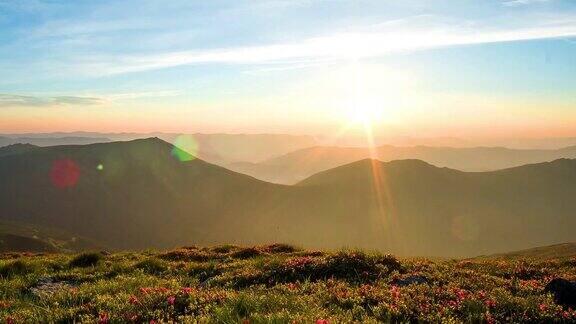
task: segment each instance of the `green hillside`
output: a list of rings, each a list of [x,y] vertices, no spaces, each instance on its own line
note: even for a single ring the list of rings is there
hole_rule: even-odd
[[[247,247],[230,246],[191,247],[159,252],[126,252],[104,255],[91,253],[78,255],[56,254],[24,256],[15,254],[0,256],[0,319],[17,323],[40,322],[70,323],[74,322],[203,323],[407,323],[491,323],[570,323],[576,321],[576,311],[557,304],[544,288],[553,277],[576,278],[573,258],[548,261],[453,260],[433,261],[426,259],[397,259],[393,256],[359,251],[326,252],[297,249],[288,245],[276,244],[267,246]]]

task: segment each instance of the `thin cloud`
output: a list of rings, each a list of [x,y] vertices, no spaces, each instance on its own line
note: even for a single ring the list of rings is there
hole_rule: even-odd
[[[129,100],[143,98],[171,97],[176,96],[183,94],[183,91],[177,90],[161,90],[159,91],[152,91],[132,92],[118,93],[108,94],[104,96],[107,100],[112,101]]]
[[[504,0],[503,5],[511,7],[514,7],[528,5],[537,3],[541,3],[550,2],[550,0],[508,0],[510,1],[505,1]]]
[[[184,91],[176,90],[161,90],[157,91],[126,92],[118,93],[112,93],[81,96],[61,95],[57,96],[51,95],[28,95],[6,94],[0,94],[0,107],[38,107],[61,106],[85,106],[98,105],[136,99],[145,98],[170,97],[181,95]]]
[[[501,29],[499,30],[472,28],[465,26],[451,26],[441,25],[427,28],[421,26],[417,29],[401,28],[393,28],[372,32],[344,33],[309,39],[299,42],[257,46],[251,46],[205,50],[171,52],[154,55],[124,56],[111,56],[77,63],[74,69],[89,75],[110,75],[166,68],[185,65],[218,64],[239,64],[254,65],[271,64],[286,65],[285,62],[296,61],[299,66],[304,63],[331,62],[337,60],[371,58],[398,52],[411,51],[450,46],[528,40],[571,37],[576,36],[576,23],[559,23],[547,22],[533,27]]]
[[[81,106],[101,104],[103,100],[99,98],[70,96],[62,96],[48,97],[24,95],[4,94],[0,94],[0,107],[16,107],[20,106],[35,107],[46,107],[50,106],[73,105]]]

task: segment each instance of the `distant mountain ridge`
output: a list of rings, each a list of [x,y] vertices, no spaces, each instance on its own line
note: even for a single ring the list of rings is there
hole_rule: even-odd
[[[387,162],[365,159],[316,174],[293,186],[271,184],[197,159],[182,162],[174,156],[172,145],[156,138],[124,142],[46,147],[0,157],[0,220],[52,227],[93,240],[106,247],[122,249],[162,248],[191,244],[254,244],[285,242],[315,248],[361,247],[405,255],[461,257],[507,251],[576,240],[574,211],[576,207],[576,161],[564,159],[491,172],[466,172],[436,167],[420,160],[402,160]]]
[[[441,167],[447,167],[464,171],[491,171],[534,163],[550,161],[562,158],[576,158],[576,146],[567,147],[562,149],[544,150],[511,149],[499,147],[483,147],[461,148],[420,146],[408,147],[399,147],[386,145],[378,147],[372,151],[368,148],[344,147],[316,147],[306,148],[258,163],[235,163],[227,165],[230,169],[253,176],[266,181],[285,184],[292,184],[304,179],[316,173],[366,158],[373,158],[383,161],[389,161],[407,159],[419,159]]]
[[[73,136],[51,137],[8,137],[0,135],[0,147],[17,144],[28,144],[38,146],[70,145],[80,145],[96,143],[110,142],[111,140],[107,138],[101,137],[85,137]]]
[[[109,133],[87,132],[57,132],[49,133],[0,134],[0,146],[17,143],[28,143],[40,146],[81,144],[87,144],[117,141],[126,141],[138,139],[156,137],[170,143],[184,142],[188,149],[194,150],[194,154],[211,163],[224,164],[241,161],[248,162],[257,162],[304,148],[318,145],[313,137],[305,135],[271,134],[235,134],[217,133],[211,134],[195,133],[189,134],[156,132],[152,133]]]

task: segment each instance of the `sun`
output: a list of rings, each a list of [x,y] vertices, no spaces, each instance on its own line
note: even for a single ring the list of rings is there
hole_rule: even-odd
[[[347,118],[350,123],[363,126],[372,125],[376,123],[381,121],[383,117],[383,104],[381,99],[369,96],[355,96],[355,97],[350,104],[347,109]]]
[[[305,105],[318,107],[317,113],[327,117],[326,119],[338,126],[333,137],[351,137],[358,138],[361,134],[371,132],[377,137],[383,134],[392,132],[392,128],[397,128],[405,122],[408,116],[406,112],[408,108],[417,104],[413,90],[416,85],[415,79],[410,71],[392,68],[380,63],[369,63],[358,61],[354,61],[346,64],[322,71],[322,76],[312,80],[307,86],[317,90],[306,92],[307,99],[312,98],[317,100],[304,101]]]
[[[374,124],[381,121],[383,117],[385,101],[382,92],[378,86],[382,83],[381,79],[371,73],[370,69],[358,64],[353,64],[350,69],[347,77],[348,87],[345,109],[347,122],[356,125],[365,126]]]

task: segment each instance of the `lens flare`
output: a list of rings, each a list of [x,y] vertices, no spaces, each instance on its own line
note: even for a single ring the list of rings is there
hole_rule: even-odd
[[[176,157],[180,162],[185,162],[193,160],[197,158],[198,152],[198,144],[196,140],[190,135],[180,135],[174,140],[173,144],[172,155]]]
[[[53,162],[53,165],[49,175],[53,185],[58,188],[61,189],[73,187],[76,185],[78,180],[80,176],[80,169],[73,160],[69,159],[61,159]]]

